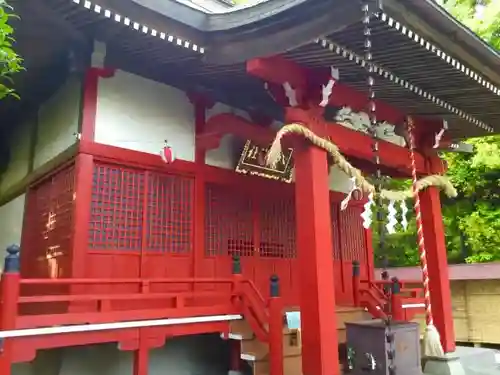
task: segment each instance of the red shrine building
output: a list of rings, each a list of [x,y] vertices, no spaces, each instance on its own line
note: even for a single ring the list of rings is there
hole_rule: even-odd
[[[411,178],[412,168],[405,122],[410,115],[415,123],[415,169],[419,178],[447,172],[438,153],[469,151],[462,139],[490,135],[500,130],[500,56],[431,1],[369,1],[362,6],[354,0],[273,0],[246,7],[233,7],[229,1],[149,0],[40,0],[31,3],[15,2],[17,46],[27,69],[14,78],[21,100],[8,99],[1,101],[0,208],[0,247],[7,249],[0,294],[0,374],[93,375],[217,374],[226,373],[338,375],[346,368],[346,323],[387,317],[390,299],[394,318],[409,321],[424,311],[424,293],[400,279],[397,297],[386,293],[390,283],[375,277],[371,228],[362,216],[369,196],[352,193],[353,183],[326,151],[297,135],[282,136],[282,153],[275,167],[266,164],[267,151],[281,127],[293,123],[336,145],[340,153],[366,177],[378,172],[396,178]],[[455,352],[455,344],[440,196],[436,186],[419,192],[433,315],[445,354]],[[405,223],[399,212],[394,225],[398,228]],[[408,221],[414,204],[409,200]]]

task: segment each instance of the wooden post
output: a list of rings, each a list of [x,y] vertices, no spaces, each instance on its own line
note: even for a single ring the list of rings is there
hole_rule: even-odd
[[[241,291],[242,285],[241,286],[242,277],[241,260],[239,255],[235,254],[232,257],[232,267],[233,283],[232,288],[233,294],[239,297],[240,297],[242,290]]]
[[[230,352],[230,366],[229,370],[228,375],[240,375],[242,374],[241,363],[241,340],[234,339],[230,339],[232,340],[229,340]]]
[[[353,261],[352,264],[352,282],[353,302],[354,306],[358,307],[361,306],[360,293],[360,265],[359,261]]]
[[[340,375],[339,363],[336,310],[334,280],[334,271],[332,257],[332,237],[327,159],[326,152],[318,148],[302,144],[294,148],[295,174],[295,195],[297,226],[298,276],[300,283],[300,302],[302,337],[302,374],[307,375]]]
[[[283,316],[282,305],[279,290],[279,280],[278,276],[274,275],[270,277],[270,290],[269,313],[269,334],[270,368],[270,375],[283,375],[284,370],[283,367]]]
[[[405,318],[400,292],[400,285],[399,281],[397,277],[393,277],[391,287],[391,313],[393,321],[405,321],[404,316]]]
[[[0,316],[0,330],[11,330],[16,328],[16,321],[18,313],[18,304],[20,289],[20,265],[19,256],[20,248],[16,245],[12,245],[7,248],[7,255],[5,259],[3,271],[1,278],[1,296],[2,300]],[[11,375],[11,369],[13,361],[12,354],[12,339],[0,340],[0,374],[5,375]]]
[[[149,348],[147,344],[147,329],[139,329],[139,345],[138,349],[134,351],[133,364],[133,375],[148,375],[149,371]]]
[[[420,193],[421,206],[424,238],[427,251],[428,272],[430,280],[429,285],[431,296],[431,300],[434,323],[440,334],[442,345],[445,353],[454,352],[456,347],[455,340],[451,300],[451,294],[448,271],[447,254],[445,243],[444,230],[440,199],[438,188],[430,187]]]

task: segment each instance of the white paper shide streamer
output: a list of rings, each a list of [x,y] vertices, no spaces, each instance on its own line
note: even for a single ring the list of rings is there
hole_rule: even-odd
[[[342,211],[343,211],[347,208],[350,201],[355,190],[357,190],[355,179],[355,177],[351,177],[353,178],[350,178],[351,184],[351,186],[350,190],[346,196],[342,201],[340,207]]]
[[[374,200],[373,193],[372,193],[370,194],[369,194],[367,203],[366,204],[365,202],[363,214],[362,212],[361,217],[363,220],[363,226],[365,229],[369,229],[371,225],[372,221],[372,207],[374,204]]]
[[[396,217],[397,213],[397,211],[395,207],[395,202],[396,201],[392,200],[389,202],[388,209],[388,217],[387,215],[388,222],[386,225],[387,232],[390,234],[394,234],[396,232],[395,230],[395,226],[396,226],[398,222]]]
[[[406,203],[403,199],[400,204],[401,214],[401,225],[405,231],[408,227],[407,215],[408,213],[408,206],[407,208]]]

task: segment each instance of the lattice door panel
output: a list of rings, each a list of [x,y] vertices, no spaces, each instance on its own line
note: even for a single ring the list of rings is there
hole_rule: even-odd
[[[194,179],[192,178],[169,175],[151,174],[149,180],[148,188],[147,225],[147,250],[161,251],[176,254],[191,254],[193,245],[193,210],[194,188]]]
[[[184,278],[192,276],[194,220],[194,178],[154,173],[149,173],[148,178],[148,195],[146,229],[146,245],[142,255],[143,259],[142,277],[153,277]],[[184,283],[159,286],[157,291],[167,291],[171,292],[187,290],[190,286]]]
[[[340,209],[338,202],[331,202],[331,209],[330,213],[331,215],[333,247],[333,257],[336,262],[342,260],[341,245],[341,237],[343,234],[340,229],[339,221]]]
[[[258,200],[259,216],[259,241],[258,245],[259,253],[259,259],[255,271],[255,281],[263,294],[267,296],[269,292],[269,278],[272,274],[276,274],[280,277],[282,288],[281,292],[287,302],[293,294],[292,289],[292,266],[297,256],[296,245],[296,230],[295,207],[293,198]]]
[[[250,257],[254,255],[254,223],[251,198],[233,189],[214,185],[208,185],[206,192],[205,245],[205,251],[207,256],[215,256],[239,254],[242,257]]]
[[[341,277],[342,293],[336,288],[337,293],[340,301],[344,300],[348,301],[352,301],[352,261],[355,260],[361,262],[362,278],[366,277],[367,250],[366,243],[366,232],[362,225],[362,220],[360,216],[363,207],[349,207],[345,210],[340,212],[339,217],[341,238],[340,236],[341,254],[341,261],[334,263],[339,264],[341,268],[340,273]]]
[[[71,165],[29,188],[26,198],[26,204],[23,229],[23,250],[21,255],[23,263],[27,267],[22,270],[25,277],[70,277],[70,257],[72,242],[74,195],[74,166]]]
[[[206,186],[205,223],[205,266],[212,267],[211,271],[212,277],[228,277],[231,272],[231,259],[233,255],[239,255],[244,276],[253,279],[255,247],[254,239],[255,233],[255,228],[252,199],[248,196],[233,188],[224,187],[219,185],[210,185]]]
[[[99,250],[115,250],[140,251],[142,247],[143,234],[144,195],[146,182],[145,172],[127,168],[103,164],[94,164],[90,222],[89,227],[89,248]]]
[[[362,225],[362,220],[360,216],[362,208],[358,207],[350,207],[345,210],[340,212],[339,216],[341,237],[341,253],[342,261],[347,262],[352,262],[353,260],[357,260],[361,263],[367,263],[366,233]]]

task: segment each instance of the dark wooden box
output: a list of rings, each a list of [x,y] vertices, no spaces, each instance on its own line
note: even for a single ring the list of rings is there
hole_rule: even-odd
[[[392,345],[388,342],[389,330],[384,321],[378,320],[365,321],[346,323],[347,335],[347,349],[352,358],[350,362],[354,367],[350,370],[346,367],[346,372],[355,375],[366,375],[369,373],[375,375],[421,375],[420,335],[418,323],[409,322],[392,322],[390,330],[394,341]],[[391,346],[395,352],[394,360],[390,361],[390,352]],[[391,372],[389,368],[392,363],[395,367],[395,372]]]

